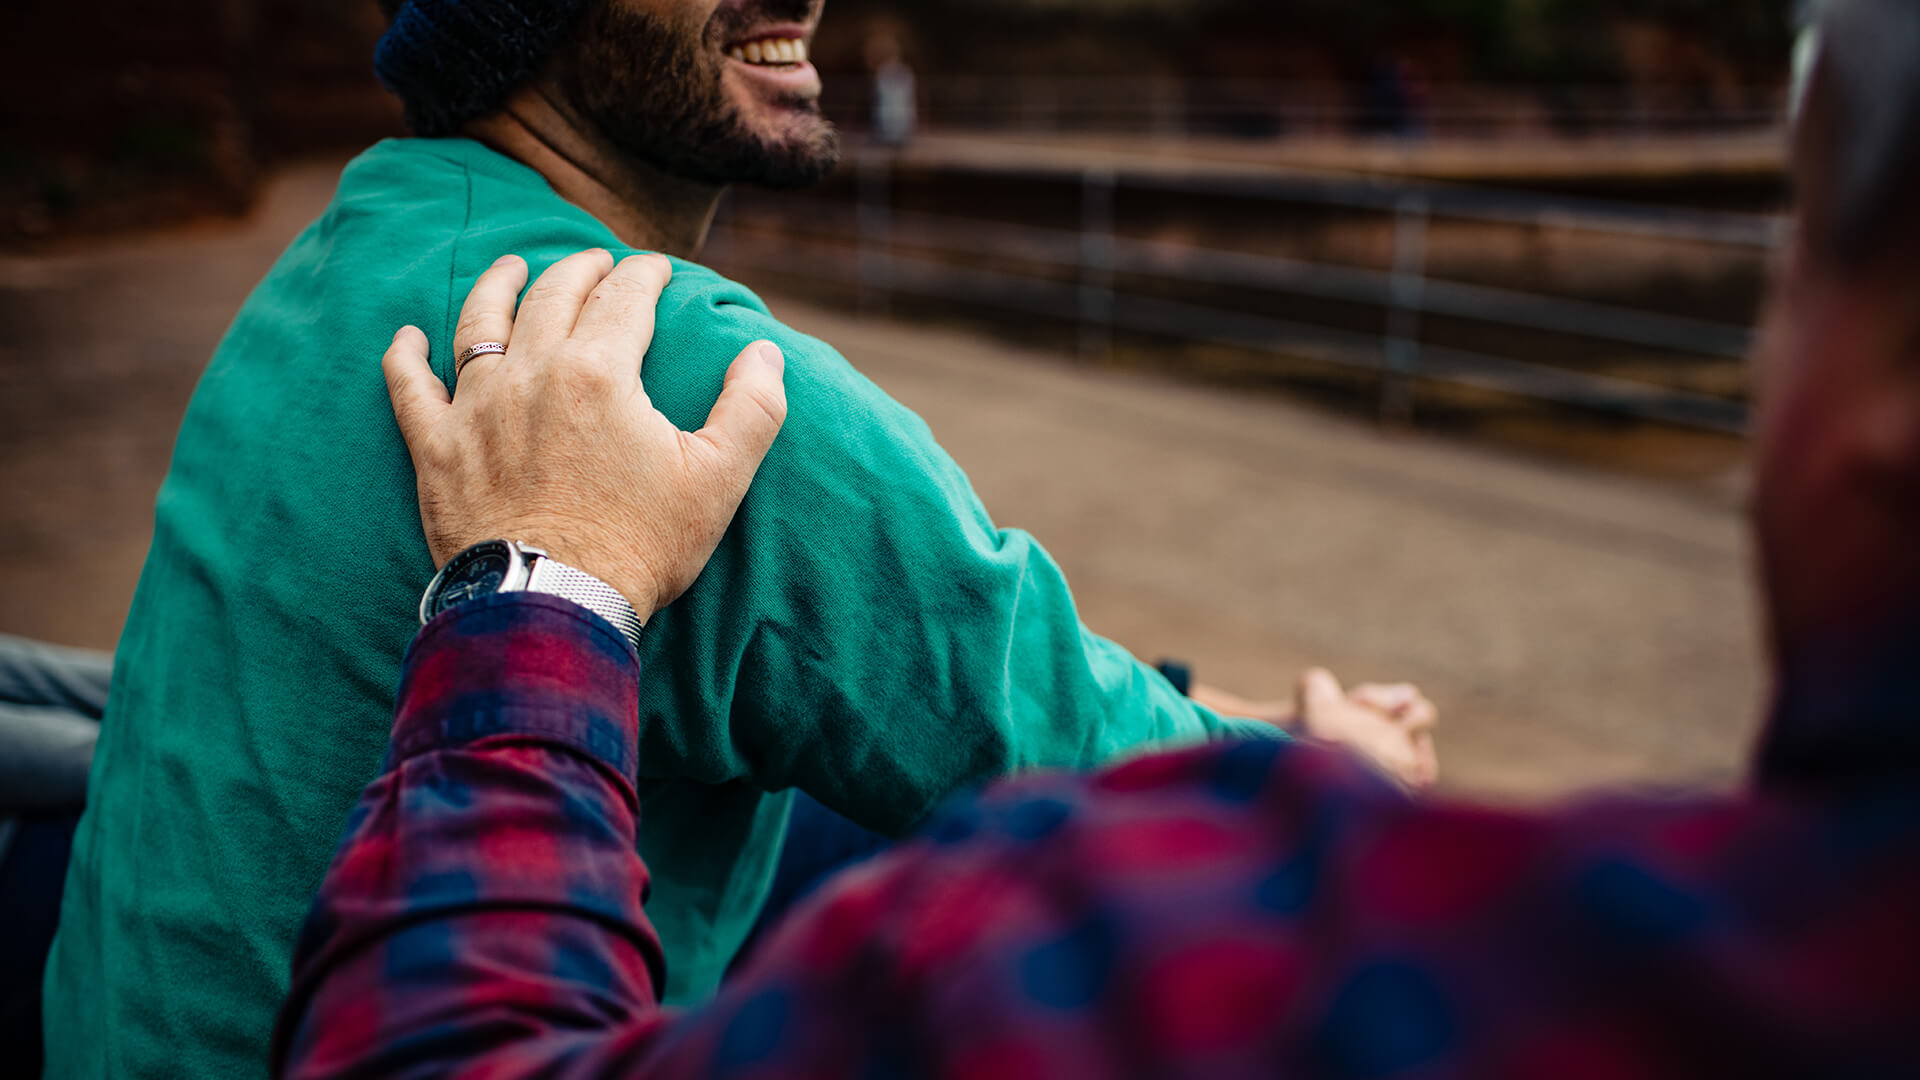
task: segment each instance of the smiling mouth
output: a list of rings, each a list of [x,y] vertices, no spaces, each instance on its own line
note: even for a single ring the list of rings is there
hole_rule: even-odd
[[[753,66],[777,69],[797,69],[808,62],[808,47],[804,38],[787,36],[769,36],[735,45],[728,50],[728,55],[733,59]]]

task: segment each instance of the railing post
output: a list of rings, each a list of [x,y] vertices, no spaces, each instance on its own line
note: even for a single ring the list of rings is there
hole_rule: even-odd
[[[891,189],[893,151],[870,145],[861,150],[858,165],[857,221],[858,247],[858,307],[862,316],[878,316],[888,314],[891,274]]]
[[[1085,359],[1102,365],[1111,359],[1113,340],[1115,243],[1114,239],[1115,217],[1114,198],[1117,176],[1109,169],[1087,168],[1082,175],[1082,227],[1080,241],[1080,276],[1081,355]]]
[[[1413,417],[1414,382],[1420,366],[1421,311],[1424,303],[1427,238],[1430,215],[1426,195],[1414,190],[1401,195],[1396,206],[1394,261],[1391,281],[1380,408],[1382,422],[1397,425],[1411,424]]]
[[[1186,113],[1183,84],[1178,80],[1170,78],[1156,78],[1149,82],[1149,125],[1151,136],[1164,139],[1184,139],[1186,135],[1185,124]]]
[[[1047,79],[1032,96],[1035,107],[1033,113],[1033,130],[1050,134],[1058,132],[1060,125],[1060,95],[1057,83]]]

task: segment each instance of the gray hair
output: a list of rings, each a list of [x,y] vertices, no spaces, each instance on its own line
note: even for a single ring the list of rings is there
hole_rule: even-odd
[[[1813,69],[1796,120],[1796,163],[1806,240],[1819,255],[1849,269],[1860,269],[1898,252],[1920,256],[1913,226],[1920,223],[1920,14],[1920,0],[1822,0],[1815,32]]]

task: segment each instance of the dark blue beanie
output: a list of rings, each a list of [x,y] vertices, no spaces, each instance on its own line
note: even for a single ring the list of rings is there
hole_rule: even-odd
[[[534,74],[586,7],[587,0],[406,0],[378,45],[373,66],[384,85],[403,100],[409,127],[421,137],[456,134],[464,124],[499,107],[510,91]]]

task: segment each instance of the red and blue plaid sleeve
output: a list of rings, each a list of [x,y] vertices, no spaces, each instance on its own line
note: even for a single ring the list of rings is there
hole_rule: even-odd
[[[1909,765],[1818,796],[1772,792],[1722,800],[1604,802],[1543,816],[1415,803],[1343,754],[1266,740],[1148,758],[1096,776],[1041,775],[1013,781],[941,811],[921,838],[840,877],[777,930],[755,961],[708,1006],[676,1015],[657,1008],[661,950],[641,908],[647,873],[634,852],[634,656],[610,628],[560,600],[519,596],[465,606],[421,635],[408,661],[388,771],[366,790],[302,935],[274,1059],[284,1076],[666,1077],[931,1076],[1009,1080],[1094,1076],[1509,1077],[1920,1075],[1920,788]]]
[[[406,660],[387,768],[363,793],[297,945],[293,989],[276,1035],[275,1066],[283,1076],[445,1075],[456,1066],[506,1053],[525,1063],[564,1061],[583,1033],[622,1023],[653,1004],[662,976],[662,949],[641,908],[648,875],[635,851],[638,658],[619,633],[583,609],[557,598],[517,593],[463,605],[421,632]]]
[[[1818,804],[1767,798],[1606,801],[1541,815],[1413,802],[1346,756],[1303,744],[1250,742],[1145,759],[1092,778],[1054,775],[1023,778],[947,808],[918,841],[840,878],[775,934],[762,954],[710,1007],[678,1019],[647,1053],[604,1075],[869,1076],[1026,1080],[1084,1077],[1631,1077],[1920,1075],[1920,787],[1879,787]]]

